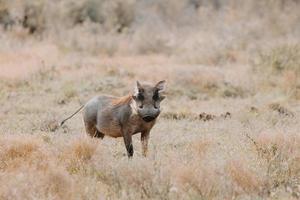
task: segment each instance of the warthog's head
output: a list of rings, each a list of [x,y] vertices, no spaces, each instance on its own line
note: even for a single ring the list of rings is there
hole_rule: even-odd
[[[134,101],[133,103],[138,115],[146,122],[150,122],[156,119],[157,117],[160,113],[160,102],[166,97],[162,95],[162,93],[165,85],[165,81],[160,81],[155,85],[154,86],[147,84],[141,84],[137,81],[134,93],[132,97],[133,97]]]

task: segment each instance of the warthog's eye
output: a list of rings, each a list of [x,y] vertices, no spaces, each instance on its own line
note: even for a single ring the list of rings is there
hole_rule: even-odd
[[[140,93],[139,92],[137,96],[138,100],[143,101],[144,100],[144,96]]]
[[[158,101],[159,97],[159,95],[157,89],[154,93],[153,97],[152,97],[154,101]]]

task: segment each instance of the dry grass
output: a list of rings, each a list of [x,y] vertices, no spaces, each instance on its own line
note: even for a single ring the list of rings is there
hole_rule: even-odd
[[[191,0],[175,1],[168,0],[136,1],[132,0],[120,1],[73,0],[59,1],[0,1],[0,188],[0,199],[300,199],[300,143],[299,122],[300,118],[299,91],[299,0],[274,0],[241,2],[236,0],[222,1]],[[133,159],[128,160],[122,138],[114,139],[106,137],[102,140],[87,138],[80,114],[69,121],[62,127],[58,126],[59,122],[92,97],[99,94],[126,95],[131,91],[136,80],[155,82],[163,79],[167,80],[167,98],[162,104],[163,111],[150,136],[149,155],[146,159],[142,156],[139,136],[134,136],[133,141],[135,152]]]
[[[239,195],[244,193],[251,194],[262,194],[265,184],[263,178],[259,176],[245,166],[244,166],[243,162],[239,160],[237,161],[232,161],[228,163],[227,169],[235,185],[235,192]]]

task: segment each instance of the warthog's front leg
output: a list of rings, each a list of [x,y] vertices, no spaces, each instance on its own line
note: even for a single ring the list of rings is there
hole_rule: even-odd
[[[142,151],[143,156],[145,156],[146,158],[148,150],[148,145],[149,135],[150,131],[145,131],[147,132],[142,132],[141,135]]]
[[[132,142],[132,136],[131,132],[127,131],[123,131],[123,136],[125,145],[127,152],[127,154],[129,158],[132,157],[134,152]]]

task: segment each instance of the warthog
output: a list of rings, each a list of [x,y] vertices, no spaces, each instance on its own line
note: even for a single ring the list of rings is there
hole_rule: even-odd
[[[164,91],[165,81],[159,81],[156,85],[152,86],[148,84],[141,84],[137,81],[133,94],[118,98],[113,96],[103,95],[94,97],[81,107],[72,115],[61,122],[61,125],[67,120],[71,118],[83,108],[83,117],[86,131],[88,135],[103,139],[105,135],[107,135],[115,138],[119,137],[123,137],[128,157],[132,157],[133,155],[132,134],[141,133],[141,139],[143,155],[147,156],[149,134],[156,121],[156,119],[160,113],[160,103],[165,97],[162,92]]]

